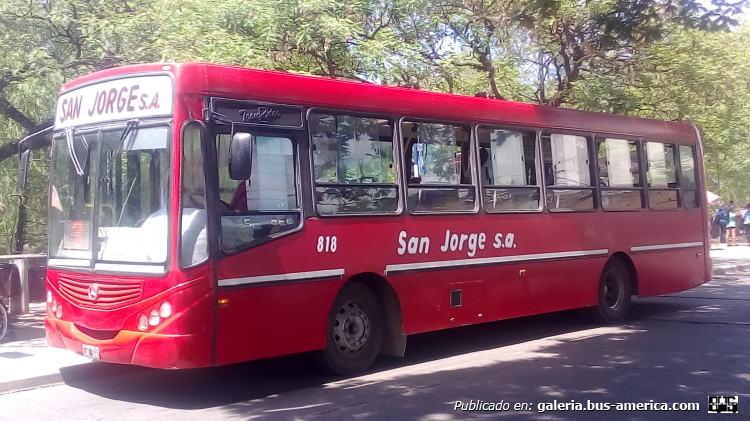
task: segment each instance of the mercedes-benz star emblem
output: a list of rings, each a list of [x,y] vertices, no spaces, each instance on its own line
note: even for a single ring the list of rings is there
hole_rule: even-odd
[[[98,298],[99,292],[99,288],[98,284],[94,284],[89,287],[88,293],[88,297],[93,301],[94,301]]]

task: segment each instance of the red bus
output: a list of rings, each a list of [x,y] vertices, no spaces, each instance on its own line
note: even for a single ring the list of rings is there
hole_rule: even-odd
[[[323,362],[340,375],[365,370],[378,355],[403,355],[409,334],[580,307],[605,323],[618,323],[626,316],[633,294],[641,297],[687,290],[711,279],[701,144],[697,129],[689,124],[620,116],[202,63],[136,65],[99,71],[66,84],[60,91],[54,125],[51,168],[46,327],[48,343],[102,361],[166,368],[205,367],[315,350]]]

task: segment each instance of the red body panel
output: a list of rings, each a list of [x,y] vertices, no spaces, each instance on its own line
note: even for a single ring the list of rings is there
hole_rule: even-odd
[[[345,278],[365,272],[383,275],[387,265],[431,261],[470,259],[466,251],[442,252],[446,228],[456,233],[487,233],[485,250],[477,249],[475,258],[606,249],[609,256],[619,252],[631,255],[637,271],[640,296],[658,295],[691,288],[707,281],[703,276],[705,260],[702,250],[690,249],[645,253],[630,253],[630,248],[650,244],[702,242],[699,227],[703,219],[701,209],[691,210],[651,212],[647,219],[644,212],[604,212],[557,214],[455,215],[376,218],[347,218],[308,220],[303,230],[273,242],[273,247],[259,247],[221,261],[218,267],[218,279],[337,269],[345,269]],[[595,305],[599,280],[608,256],[392,275],[385,276],[401,302],[403,332],[410,334],[481,322]],[[320,281],[292,285],[242,289],[221,292],[218,298],[229,298],[229,305],[218,312],[217,363],[227,363],[262,357],[323,348],[328,311],[343,281]],[[404,229],[410,236],[431,237],[429,254],[397,254],[399,233]],[[336,253],[317,253],[317,238],[321,236],[338,236],[338,247]],[[492,248],[495,233],[514,233],[516,249]],[[462,289],[464,293],[462,308],[449,308],[449,290]],[[258,337],[276,339],[258,343]]]
[[[710,280],[706,209],[691,210],[614,212],[532,213],[442,215],[396,216],[324,218],[308,215],[301,230],[251,249],[184,272],[174,266],[164,278],[145,279],[142,300],[126,307],[106,311],[80,307],[64,300],[57,289],[58,272],[49,270],[48,287],[63,306],[63,320],[57,320],[48,310],[47,335],[50,344],[81,352],[82,343],[99,345],[102,360],[169,368],[193,367],[228,363],[324,348],[328,314],[338,291],[350,277],[367,272],[385,278],[399,300],[403,333],[410,334],[462,325],[594,305],[602,270],[609,257],[617,253],[633,262],[640,297],[685,290]],[[203,99],[207,96],[464,121],[564,129],[693,144],[698,152],[697,166],[703,174],[699,140],[693,127],[687,124],[601,114],[501,101],[205,64],[140,65],[102,71],[71,82],[64,89],[105,78],[136,72],[171,72],[175,79],[174,151],[179,151],[181,124],[190,119],[202,120]],[[344,275],[332,279],[238,288],[216,287],[220,280],[342,270]],[[178,294],[176,315],[159,330],[138,331],[136,318]],[[484,248],[441,251],[447,233],[485,235]],[[174,182],[172,198],[171,262],[177,262],[179,186]],[[464,260],[468,265],[445,270],[408,272],[401,265]],[[412,254],[399,248],[411,237],[429,238],[429,248]],[[703,246],[641,252],[632,247],[701,242]],[[337,250],[319,253],[317,246],[319,236],[337,236]],[[476,259],[499,258],[528,255],[527,261],[476,265]],[[95,340],[77,328],[117,332],[113,339]],[[450,308],[450,290],[463,290],[463,306]],[[181,180],[179,153],[174,153],[172,178]],[[504,241],[508,233],[514,234],[510,244]],[[560,253],[590,253],[572,257]],[[105,275],[88,275],[106,281]]]
[[[501,100],[473,97],[362,83],[221,65],[198,63],[176,64],[145,64],[109,69],[87,75],[63,86],[64,90],[105,78],[144,72],[170,72],[174,74],[176,95],[210,96],[277,103],[357,110],[367,112],[410,115],[423,117],[576,130],[582,130],[594,133],[629,134],[666,141],[696,140],[696,133],[690,124],[581,111]],[[192,114],[190,118],[201,119],[200,115]]]

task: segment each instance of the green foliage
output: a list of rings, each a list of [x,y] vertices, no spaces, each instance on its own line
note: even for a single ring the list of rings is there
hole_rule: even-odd
[[[4,0],[0,5],[0,147],[28,135],[35,126],[53,118],[55,100],[60,84],[99,69],[132,63],[160,61],[205,61],[472,95],[482,92],[503,98],[598,111],[695,122],[701,130],[705,147],[708,188],[737,201],[750,200],[749,126],[750,76],[750,26],[738,27],[736,18],[748,1],[730,2],[715,0],[710,4],[693,0],[594,0],[583,2],[568,0],[357,0],[218,0],[211,2],[192,0],[68,0],[32,2]],[[46,215],[48,151],[35,151],[26,200],[29,210],[27,250],[43,250]],[[0,253],[10,252],[17,217],[16,160],[7,158],[0,168],[0,230]]]
[[[704,146],[707,188],[723,197],[727,201],[731,199],[746,203],[750,200],[750,106],[750,28],[746,25],[736,31],[707,33],[703,31],[673,27],[669,35],[639,51],[635,60],[624,71],[595,74],[578,83],[571,93],[571,101],[577,108],[626,114],[658,119],[684,121],[696,124],[700,131]]]

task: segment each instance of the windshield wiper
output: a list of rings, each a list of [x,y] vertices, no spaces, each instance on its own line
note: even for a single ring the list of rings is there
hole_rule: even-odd
[[[128,135],[136,129],[139,123],[139,119],[131,119],[126,122],[126,126],[123,131],[119,140],[118,145],[118,149],[122,148],[124,140],[126,139]],[[135,137],[133,137],[134,141]]]
[[[78,176],[84,176],[84,171],[82,167],[74,149],[74,138],[73,129],[68,128],[65,132],[67,145],[70,156],[75,170]]]

